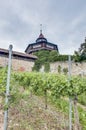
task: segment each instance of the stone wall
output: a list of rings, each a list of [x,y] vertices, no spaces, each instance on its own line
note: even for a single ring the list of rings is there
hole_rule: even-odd
[[[5,67],[7,65],[8,59],[7,57],[0,56],[0,67]]]
[[[12,58],[12,69],[16,71],[27,71],[31,72],[32,70],[33,65],[34,67],[34,61],[30,59],[20,58]],[[7,66],[8,62],[8,58],[3,56],[0,56],[0,67],[4,67]]]
[[[86,75],[86,62],[79,63],[73,62],[72,61],[71,70],[71,74],[74,75]],[[67,61],[65,62],[57,62],[50,64],[50,72],[54,73],[58,73],[58,68],[60,65],[61,69],[61,73],[65,73],[63,72],[64,68],[67,68],[68,70],[68,62]]]
[[[29,61],[22,59],[24,60],[16,59],[12,59],[12,68],[17,71],[27,71],[31,72],[32,70],[33,65],[34,67],[34,62],[30,60],[27,60]]]
[[[16,71],[27,71],[31,72],[32,70],[33,65],[34,67],[34,62],[36,61],[29,59],[22,58],[24,59],[18,58],[12,58],[12,69]],[[72,63],[71,74],[74,75],[86,75],[86,62],[79,63],[73,62]],[[53,73],[58,73],[58,68],[60,65],[61,69],[61,73],[64,73],[64,68],[68,69],[68,61],[64,62],[59,62],[51,63],[50,66],[50,72]],[[2,67],[7,66],[8,62],[8,58],[3,56],[0,56],[0,66]],[[44,66],[41,66],[43,67],[39,70],[42,72],[44,71]]]

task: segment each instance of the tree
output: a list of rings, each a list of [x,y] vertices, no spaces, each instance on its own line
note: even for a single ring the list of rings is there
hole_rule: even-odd
[[[76,62],[80,62],[81,59],[78,51],[75,51],[74,54],[74,61]]]
[[[79,51],[75,51],[75,61],[82,61],[86,60],[86,39],[85,37],[85,42],[81,44],[79,49],[77,50]]]
[[[81,44],[79,51],[82,56],[82,54],[86,55],[86,39],[85,37],[85,42]]]
[[[33,69],[34,70],[39,71],[42,66],[43,65],[47,64],[45,63],[49,61],[49,56],[50,52],[45,50],[41,50],[39,51],[34,53],[38,58],[35,62]]]
[[[50,52],[49,59],[50,62],[54,62],[57,61],[58,57],[58,55],[59,55],[57,51],[54,50]]]
[[[33,69],[34,70],[39,71],[42,66],[42,65],[46,67],[44,68],[47,68],[49,72],[49,70],[50,66],[49,68],[50,64],[50,63],[58,61],[64,61],[62,62],[67,61],[68,61],[68,55],[62,55],[60,54],[55,50],[50,51],[46,50],[41,50],[39,51],[34,53],[38,58],[35,62]],[[72,55],[72,57],[73,57],[73,56]]]

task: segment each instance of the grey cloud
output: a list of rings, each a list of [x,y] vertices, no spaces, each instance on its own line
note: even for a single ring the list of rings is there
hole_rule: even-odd
[[[70,2],[69,0],[65,0],[65,2],[63,2],[63,0],[38,0],[37,1],[33,0],[4,0],[2,1],[0,0],[0,46],[5,47],[5,44],[7,47],[7,43],[11,41],[14,45],[14,49],[19,50],[24,50],[27,45],[32,42],[34,42],[37,37],[38,37],[40,28],[40,23],[44,24],[43,25],[43,32],[46,38],[51,42],[58,44],[61,51],[61,53],[69,53],[70,50],[69,49],[71,45],[71,52],[72,54],[74,50],[78,48],[81,42],[84,38],[86,34],[86,17],[84,13],[86,9],[86,1],[84,1],[84,3],[80,0],[73,0]],[[68,49],[65,47],[68,46]],[[78,1],[78,5],[77,7],[77,3]]]

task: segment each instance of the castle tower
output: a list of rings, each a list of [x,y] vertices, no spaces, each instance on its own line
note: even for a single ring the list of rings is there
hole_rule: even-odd
[[[55,44],[48,42],[46,38],[44,36],[42,32],[42,27],[40,30],[40,34],[38,38],[36,39],[35,43],[29,44],[26,49],[25,52],[29,54],[36,52],[40,50],[49,50],[47,51],[57,50],[58,52],[58,46]]]

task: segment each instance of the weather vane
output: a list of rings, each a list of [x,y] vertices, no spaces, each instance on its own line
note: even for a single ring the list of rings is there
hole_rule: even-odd
[[[40,34],[42,34],[42,24],[40,24]]]

